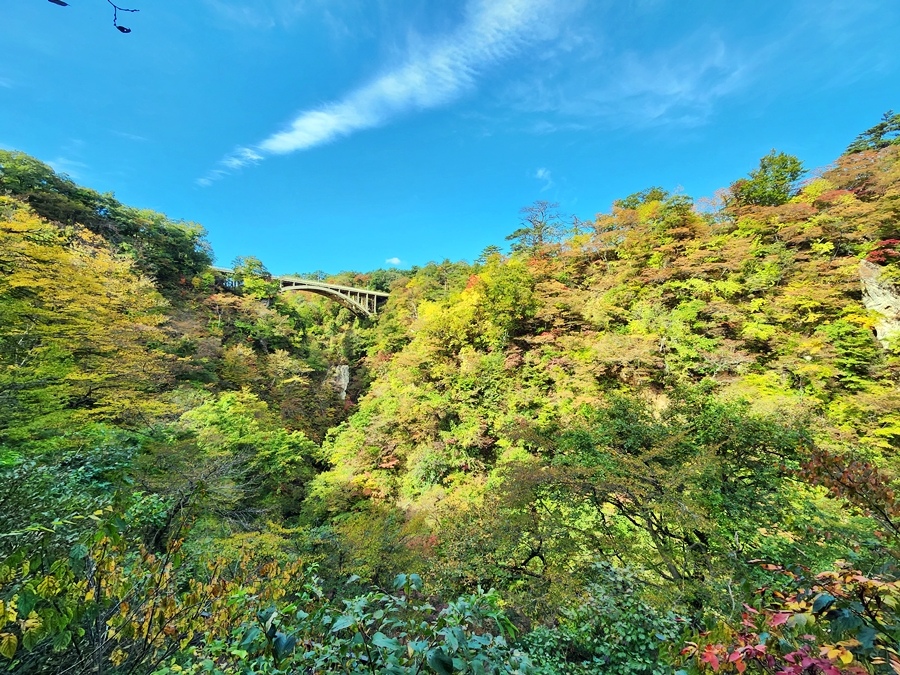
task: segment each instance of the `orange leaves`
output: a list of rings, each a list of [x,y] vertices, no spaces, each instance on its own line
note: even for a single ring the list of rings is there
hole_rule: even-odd
[[[874,665],[879,666],[883,665],[888,664],[894,673],[900,675],[900,660],[895,656],[891,656],[888,660],[882,657],[877,657],[873,658],[870,662]]]
[[[700,656],[701,662],[708,664],[714,672],[718,671],[720,667],[720,662],[718,656],[724,649],[723,645],[708,645],[703,651]]]
[[[900,501],[887,476],[877,467],[869,461],[851,456],[837,454],[821,449],[816,449],[803,469],[803,476],[811,482],[828,488],[834,496],[846,499],[889,527],[896,534],[900,534],[900,525],[897,521],[900,516]]]
[[[734,664],[735,668],[738,673],[743,673],[746,669],[746,664],[743,659],[743,654],[740,650],[736,650],[730,654],[728,658],[728,662]]]

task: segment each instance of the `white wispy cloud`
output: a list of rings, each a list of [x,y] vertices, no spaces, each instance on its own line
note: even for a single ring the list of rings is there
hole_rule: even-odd
[[[116,130],[112,130],[111,133],[116,136],[129,140],[137,142],[147,142],[148,140],[146,137],[135,134],[120,131]]]
[[[81,178],[81,171],[89,166],[85,163],[61,156],[46,162],[54,171],[60,174],[64,174],[75,179]]]
[[[201,185],[206,185],[242,167],[260,162],[266,155],[280,155],[305,150],[334,141],[360,131],[382,126],[403,115],[448,104],[475,88],[479,76],[492,65],[509,58],[524,48],[556,37],[561,21],[584,0],[469,0],[463,24],[449,34],[428,41],[429,47],[410,50],[405,62],[337,100],[318,107],[300,112],[287,128],[271,135],[254,146],[241,147],[220,161],[219,166],[197,181]]]
[[[239,0],[204,0],[204,4],[219,18],[241,29],[270,29],[280,26],[290,26],[306,13],[310,0],[256,0],[252,3]]]
[[[401,265],[402,263],[401,259],[397,257],[393,257],[385,260],[385,263],[390,265],[397,266]]]
[[[582,50],[578,69],[563,70],[560,66],[548,63],[545,69],[531,78],[512,83],[501,93],[502,105],[538,116],[528,129],[536,133],[552,133],[556,131],[597,127],[646,127],[660,124],[690,126],[703,123],[710,115],[719,101],[748,86],[755,76],[762,54],[753,57],[714,34],[699,32],[692,35],[682,36],[679,42],[650,51],[608,50],[601,46]]]
[[[13,88],[13,81],[7,78],[1,77],[0,78],[0,88]]]
[[[541,166],[535,173],[533,178],[545,182],[541,189],[541,192],[551,189],[554,185],[551,171]]]

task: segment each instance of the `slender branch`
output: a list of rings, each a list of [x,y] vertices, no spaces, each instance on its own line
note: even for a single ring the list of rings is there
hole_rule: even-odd
[[[113,25],[122,33],[130,33],[132,29],[118,25],[118,11],[133,13],[141,11],[137,9],[130,9],[121,7],[112,2],[112,0],[107,0],[108,4],[109,4],[113,7],[114,11]]]

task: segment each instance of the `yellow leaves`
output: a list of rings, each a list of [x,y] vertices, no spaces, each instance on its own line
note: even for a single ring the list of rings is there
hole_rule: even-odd
[[[10,566],[6,565],[0,565],[0,584],[8,583],[14,579],[16,575],[14,570]]]
[[[130,404],[143,405],[138,397],[122,396],[123,391],[142,383],[149,384],[160,374],[161,357],[149,353],[145,346],[148,341],[161,339],[161,334],[155,327],[166,319],[160,311],[165,303],[148,280],[137,277],[127,261],[113,254],[105,241],[87,232],[77,231],[72,238],[37,218],[24,205],[11,213],[5,213],[0,224],[0,247],[13,270],[0,279],[0,304],[7,330],[26,332],[31,339],[25,349],[33,351],[28,358],[19,357],[13,375],[27,383],[32,377],[58,389],[58,398],[63,399],[72,390],[91,389],[91,385],[101,382],[108,387],[99,394],[90,414],[126,410]],[[55,364],[50,384],[34,369],[45,369]],[[66,354],[79,356],[67,360]]]
[[[36,589],[39,596],[45,599],[49,599],[58,595],[61,589],[59,581],[56,577],[49,575],[41,580]]]
[[[25,619],[20,622],[21,629],[23,633],[27,633],[41,629],[43,625],[43,621],[35,611],[31,611],[26,619]]]
[[[110,656],[110,660],[113,665],[117,667],[121,665],[126,661],[128,657],[126,652],[119,648],[113,650]]]
[[[0,654],[11,660],[15,654],[18,646],[18,639],[13,633],[0,633]]]
[[[811,204],[817,200],[821,195],[829,191],[834,190],[834,183],[823,178],[818,178],[811,181],[805,185],[797,196],[793,197],[790,201],[793,203],[804,203]]]
[[[835,249],[834,243],[829,241],[818,241],[811,244],[810,247],[813,252],[824,257],[830,257],[833,253]]]
[[[4,626],[9,623],[15,623],[18,617],[16,607],[18,596],[14,596],[12,600],[8,604],[1,600],[0,601],[0,627]]]
[[[855,640],[841,642],[836,645],[825,644],[820,649],[820,656],[824,656],[830,660],[834,661],[838,661],[844,665],[850,664],[854,658],[853,654],[845,646],[859,646],[859,642]]]

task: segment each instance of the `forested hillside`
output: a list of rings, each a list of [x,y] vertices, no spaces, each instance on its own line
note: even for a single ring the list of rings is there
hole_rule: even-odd
[[[258,259],[238,258],[230,284],[215,272],[202,227],[123,205],[112,196],[83,188],[22,153],[0,151],[0,657],[10,671],[25,673],[706,673],[899,673],[900,405],[900,116],[887,115],[824,171],[809,176],[799,159],[775,151],[710,201],[653,187],[623,198],[591,220],[569,219],[546,201],[524,208],[507,250],[490,246],[474,264],[446,261],[400,272],[342,273],[328,281],[392,292],[378,318],[365,319],[322,297],[283,293]]]

